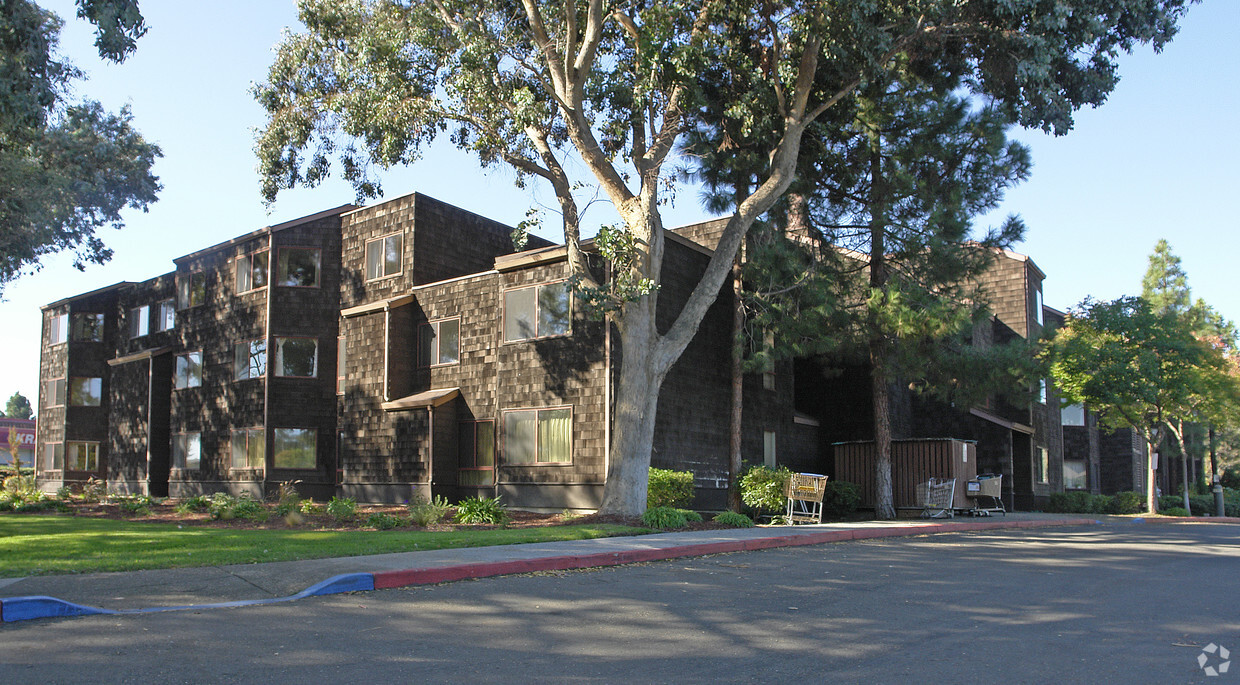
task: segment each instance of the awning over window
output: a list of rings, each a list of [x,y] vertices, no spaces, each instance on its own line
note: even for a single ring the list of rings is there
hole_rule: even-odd
[[[459,388],[445,388],[443,389],[433,389],[384,403],[380,406],[386,411],[403,411],[421,408],[441,406],[454,399],[459,395]]]

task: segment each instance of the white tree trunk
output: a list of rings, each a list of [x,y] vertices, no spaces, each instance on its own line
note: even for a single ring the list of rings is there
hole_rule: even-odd
[[[664,374],[660,373],[654,357],[656,331],[654,327],[651,298],[644,298],[641,302],[631,303],[625,327],[621,331],[621,367],[615,402],[611,452],[600,513],[630,517],[640,516],[646,510],[648,477],[652,450],[659,391]]]

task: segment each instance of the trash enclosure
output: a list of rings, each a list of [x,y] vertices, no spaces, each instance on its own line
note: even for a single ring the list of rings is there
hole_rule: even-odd
[[[950,438],[892,440],[892,483],[894,504],[897,509],[923,510],[923,502],[918,499],[918,485],[924,485],[932,479],[943,480],[955,479],[955,489],[952,499],[958,506],[966,508],[966,482],[977,477],[976,441]],[[861,508],[874,508],[876,499],[875,478],[875,451],[873,441],[833,443],[834,476],[836,480],[854,483],[861,487]]]

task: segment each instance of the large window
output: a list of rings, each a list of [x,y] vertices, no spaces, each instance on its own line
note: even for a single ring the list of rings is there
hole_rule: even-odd
[[[48,339],[50,345],[54,345],[67,342],[69,331],[69,319],[67,314],[59,314],[52,317],[50,321],[50,327]]]
[[[317,463],[316,454],[317,433],[316,429],[298,428],[276,428],[273,432],[273,467],[288,469],[314,469]]]
[[[67,379],[61,378],[47,381],[45,387],[45,407],[53,407],[64,406],[66,401]]]
[[[150,328],[149,317],[149,306],[144,305],[129,310],[128,323],[129,336],[131,339],[146,336],[149,332]]]
[[[279,252],[278,262],[277,283],[282,286],[305,287],[316,287],[321,284],[319,278],[320,264],[320,251],[316,248],[282,248]]]
[[[317,340],[312,338],[275,338],[276,349],[275,358],[275,375],[283,377],[317,377]]]
[[[199,432],[178,433],[172,436],[172,466],[179,469],[196,470],[200,468],[201,460],[201,438]]]
[[[1083,405],[1079,403],[1065,406],[1061,408],[1061,425],[1066,427],[1069,426],[1077,426],[1081,427],[1085,426],[1085,411]]]
[[[69,442],[65,444],[64,459],[64,470],[89,471],[94,471],[98,469],[99,444],[92,442]]]
[[[235,347],[235,358],[234,363],[236,380],[242,380],[260,378],[266,375],[267,363],[267,344],[265,339],[260,339],[238,343]]]
[[[102,399],[102,378],[79,377],[69,379],[69,402],[71,406],[100,406]]]
[[[202,352],[192,352],[176,356],[174,386],[178,389],[192,388],[201,386],[202,378]]]
[[[95,313],[79,313],[73,315],[72,322],[71,339],[75,341],[102,341],[104,329],[104,315]]]
[[[454,318],[424,324],[419,327],[419,335],[418,360],[419,366],[428,366],[457,363],[459,359],[459,319]]]
[[[206,299],[206,274],[202,271],[190,271],[179,274],[177,278],[179,309],[186,309],[204,304]]]
[[[1065,490],[1075,489],[1082,490],[1087,489],[1087,479],[1086,462],[1082,460],[1069,460],[1065,459],[1063,463],[1063,486]]]
[[[174,299],[168,299],[157,304],[152,307],[151,330],[153,332],[172,330],[175,326],[175,316],[176,308]]]
[[[264,250],[238,257],[235,262],[236,276],[236,292],[241,293],[266,287],[267,283],[268,263],[268,252]]]
[[[401,270],[403,238],[401,234],[394,234],[374,240],[368,241],[366,245],[366,279],[370,280],[382,278],[399,274]]]
[[[495,450],[495,429],[493,420],[462,422],[459,426],[459,441],[458,445],[459,463],[458,484],[464,486],[489,486],[494,484]]]
[[[569,334],[571,318],[571,302],[569,286],[567,281],[505,291],[503,328],[505,342]]]
[[[248,429],[244,430],[233,430],[231,440],[231,460],[230,465],[232,469],[261,469],[265,467],[265,433],[263,429]]]
[[[517,410],[505,412],[505,458],[507,464],[547,464],[570,463],[572,454],[572,408]]]

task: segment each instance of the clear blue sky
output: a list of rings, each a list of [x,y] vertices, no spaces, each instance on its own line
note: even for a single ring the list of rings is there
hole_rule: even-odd
[[[1032,179],[1012,192],[1000,212],[978,223],[996,223],[1002,214],[1019,213],[1029,226],[1026,242],[1018,247],[1046,271],[1045,302],[1066,310],[1088,295],[1103,299],[1138,293],[1147,258],[1157,240],[1166,237],[1182,260],[1195,296],[1204,298],[1231,320],[1240,319],[1240,287],[1235,283],[1240,246],[1240,223],[1229,193],[1240,189],[1240,138],[1236,133],[1240,99],[1240,43],[1232,35],[1240,23],[1240,1],[1208,0],[1190,9],[1177,39],[1159,56],[1146,46],[1121,60],[1121,83],[1103,108],[1078,113],[1076,130],[1061,139],[1023,131],[1015,134],[1031,146],[1035,165]],[[164,149],[156,170],[165,188],[148,213],[130,212],[125,230],[102,235],[116,255],[108,265],[77,272],[66,255],[47,259],[43,271],[7,286],[1,307],[0,348],[5,363],[0,368],[0,400],[19,390],[36,403],[41,305],[121,281],[140,281],[173,270],[172,258],[259,228],[354,200],[351,188],[340,182],[281,195],[269,214],[259,198],[252,132],[263,124],[262,112],[249,94],[251,84],[264,79],[272,50],[286,27],[298,28],[292,0],[225,0],[197,3],[146,0],[141,6],[151,29],[131,58],[121,66],[102,63],[93,51],[90,26],[73,18],[73,0],[39,0],[67,20],[61,50],[91,77],[77,89],[112,110],[131,103],[139,131]],[[513,225],[532,204],[554,205],[548,190],[515,190],[511,173],[499,168],[484,173],[472,159],[443,145],[412,168],[384,175],[386,197],[418,191]],[[668,226],[704,219],[695,191],[683,191],[665,217]],[[601,207],[586,222],[611,222]]]

